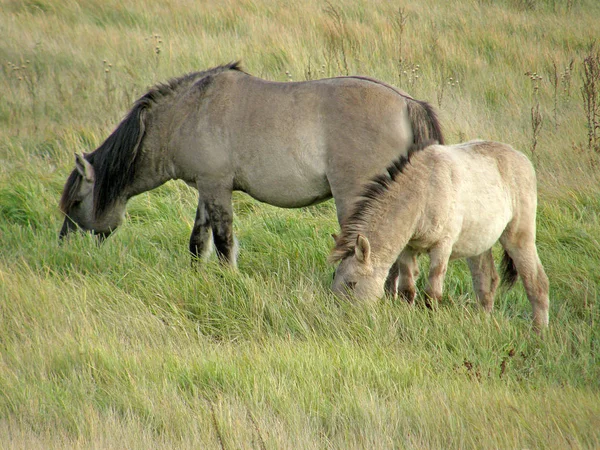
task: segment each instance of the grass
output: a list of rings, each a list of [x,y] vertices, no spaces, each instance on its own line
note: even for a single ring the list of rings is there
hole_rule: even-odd
[[[600,6],[594,1],[469,1],[456,4],[432,0],[403,5],[402,68],[398,64],[398,6],[377,1],[291,2],[236,0],[224,2],[154,2],[5,0],[0,16],[0,159],[0,448],[600,448],[600,275],[600,159],[586,149],[587,132],[581,92],[583,62],[600,20]],[[186,250],[197,198],[191,189],[175,181],[130,201],[126,223],[100,247],[88,236],[75,236],[60,247],[56,238],[62,219],[56,206],[75,152],[91,151],[102,142],[139,96],[155,82],[241,58],[249,73],[282,81],[331,76],[347,72],[380,78],[438,106],[448,142],[480,138],[503,140],[528,153],[532,145],[531,110],[537,100],[543,120],[535,152],[539,189],[538,247],[551,283],[550,330],[541,338],[530,332],[531,310],[521,286],[497,296],[494,312],[489,318],[476,308],[466,263],[452,263],[447,277],[444,304],[436,312],[388,300],[372,305],[340,303],[329,292],[332,268],[325,262],[337,225],[332,202],[300,210],[284,210],[259,203],[242,194],[234,195],[235,230],[241,246],[238,272],[223,268],[213,259],[194,271]],[[571,60],[575,63],[556,89],[552,74],[565,72]],[[542,76],[535,94],[527,72]]]

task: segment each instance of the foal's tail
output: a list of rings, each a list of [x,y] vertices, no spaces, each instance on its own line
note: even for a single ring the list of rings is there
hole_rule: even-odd
[[[419,149],[426,147],[433,141],[437,141],[440,145],[444,145],[444,139],[440,123],[432,106],[426,102],[410,98],[407,102],[408,115],[413,133],[413,147]]]
[[[518,273],[515,265],[513,260],[504,249],[504,253],[501,265],[502,273],[502,285],[509,289],[513,287],[516,282],[518,278]]]

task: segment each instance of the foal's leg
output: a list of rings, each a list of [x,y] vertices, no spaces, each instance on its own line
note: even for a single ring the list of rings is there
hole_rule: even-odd
[[[494,297],[499,281],[499,277],[495,266],[491,249],[477,256],[466,259],[472,275],[473,287],[480,304],[487,313],[491,312],[494,304]]]
[[[452,244],[442,243],[441,244],[433,248],[429,251],[430,261],[428,284],[425,290],[427,297],[427,306],[430,307],[434,306],[429,299],[433,299],[437,304],[441,301],[443,290],[443,283],[447,271],[448,263],[452,250]]]
[[[210,221],[209,218],[204,201],[200,200],[196,213],[194,225],[189,243],[189,249],[194,261],[201,259],[207,259],[212,251],[212,245]]]
[[[507,229],[500,239],[501,243],[511,259],[512,259],[519,274],[523,282],[527,296],[532,306],[533,314],[533,322],[534,328],[538,331],[542,328],[548,326],[549,294],[549,282],[539,258],[535,244],[535,235],[534,231],[524,230],[512,231]]]
[[[405,249],[400,255],[395,264],[398,266],[399,274],[398,291],[403,298],[410,304],[414,302],[416,295],[415,281],[419,274],[419,270],[416,258],[416,253],[407,249]]]
[[[415,281],[419,274],[419,270],[416,258],[416,253],[409,250],[405,249],[399,256],[395,263],[391,267],[385,283],[385,291],[387,295],[395,299],[399,294],[409,303],[413,304],[416,294]]]
[[[398,286],[400,274],[399,258],[391,267],[384,285],[385,294],[391,298],[396,299],[398,294]]]

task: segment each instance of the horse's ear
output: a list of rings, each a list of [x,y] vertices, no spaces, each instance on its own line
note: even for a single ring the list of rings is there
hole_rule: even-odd
[[[94,182],[94,170],[92,165],[85,158],[85,157],[80,154],[76,153],[75,156],[75,163],[76,169],[85,180],[89,182]]]
[[[355,253],[356,257],[360,262],[365,263],[370,262],[370,254],[371,250],[370,248],[370,244],[367,238],[360,234],[357,237],[355,248]]]

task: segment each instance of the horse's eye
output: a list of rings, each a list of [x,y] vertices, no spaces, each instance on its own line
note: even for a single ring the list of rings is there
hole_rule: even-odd
[[[354,290],[355,286],[356,286],[357,282],[346,282],[346,285],[350,290]]]

